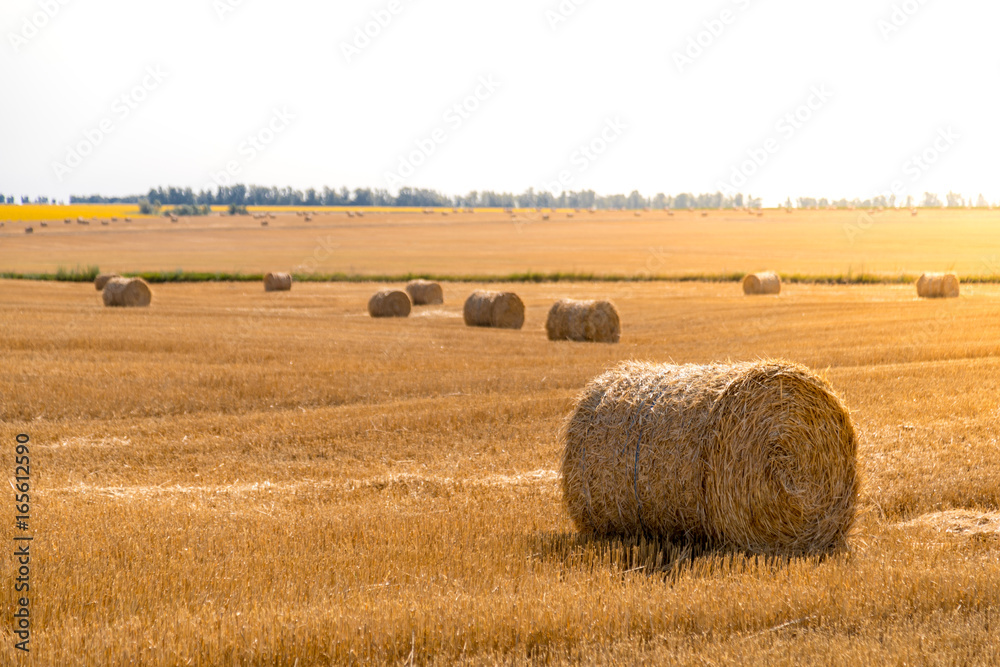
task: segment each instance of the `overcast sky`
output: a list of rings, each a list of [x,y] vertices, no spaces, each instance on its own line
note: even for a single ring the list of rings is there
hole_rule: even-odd
[[[6,0],[0,17],[3,102],[0,106],[0,193],[64,198],[71,194],[133,194],[161,184],[204,188],[224,181],[305,187],[426,187],[457,195],[472,190],[593,189],[601,193],[713,192],[727,187],[777,204],[787,196],[870,197],[896,186],[899,193],[955,192],[1000,201],[1000,180],[994,158],[1000,139],[999,3],[985,0],[845,0],[821,3],[798,0],[720,0],[705,3],[634,0],[510,0],[486,3],[466,0],[382,0],[327,3],[296,0],[175,0],[155,3],[130,0]]]

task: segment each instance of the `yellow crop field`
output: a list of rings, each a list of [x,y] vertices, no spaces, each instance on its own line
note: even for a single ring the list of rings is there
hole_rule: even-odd
[[[997,664],[1000,600],[1000,285],[964,285],[961,299],[917,300],[913,285],[840,286],[786,285],[779,297],[745,297],[735,283],[444,284],[444,305],[417,307],[408,319],[374,320],[365,303],[382,284],[296,284],[290,293],[265,293],[259,283],[157,285],[148,309],[105,309],[91,284],[0,281],[0,465],[13,482],[17,433],[30,436],[32,665],[64,665],[619,664]],[[576,536],[562,500],[558,477],[561,426],[586,381],[623,359],[701,363],[784,357],[822,372],[848,405],[859,436],[860,519],[846,551],[821,558],[770,559],[648,539],[589,540]],[[610,298],[621,312],[622,336],[618,346],[547,341],[544,316],[556,298]],[[462,323],[462,302],[473,289],[516,290],[527,307],[521,331],[470,329]],[[15,562],[0,558],[0,662],[14,665]],[[442,248],[441,266],[464,266],[461,253]],[[21,532],[7,520],[0,534],[7,545]]]
[[[23,222],[58,221],[67,218],[74,220],[78,217],[89,218],[132,217],[139,217],[138,205],[132,204],[73,204],[67,205],[33,204],[18,205],[8,204],[0,204],[0,221]]]

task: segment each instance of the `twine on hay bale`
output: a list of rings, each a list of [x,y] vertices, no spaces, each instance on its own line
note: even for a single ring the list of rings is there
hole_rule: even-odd
[[[108,274],[99,274],[95,279],[95,289],[98,291],[102,291],[106,285],[111,279],[120,277],[119,274],[113,273]]]
[[[403,291],[385,289],[378,292],[371,297],[368,304],[368,310],[371,317],[379,318],[386,317],[409,317],[411,310],[411,304],[409,296]]]
[[[546,323],[546,330],[549,340],[566,340],[586,342],[618,343],[620,338],[620,318],[613,304],[607,301],[592,300],[588,301],[564,299],[555,303],[550,309]]]
[[[406,290],[412,301],[413,305],[435,305],[444,303],[443,294],[443,289],[439,283],[423,280],[412,280],[406,286]]]
[[[511,329],[521,329],[524,323],[525,308],[521,299],[515,294],[511,292],[483,291],[475,291],[469,296],[464,305],[463,313],[466,326],[489,327]]]
[[[146,282],[139,278],[131,278],[113,277],[107,281],[102,290],[102,299],[106,307],[146,307],[150,305],[152,296],[151,290]]]
[[[955,274],[949,273],[923,273],[917,282],[917,291],[919,297],[928,298],[958,298],[960,291],[960,283],[959,279]]]
[[[290,291],[292,287],[293,279],[291,274],[278,272],[270,272],[265,275],[263,280],[264,286],[266,292],[281,291]]]
[[[814,554],[842,548],[854,524],[859,483],[856,465],[857,441],[849,412],[827,382],[804,367],[780,360],[699,366],[626,362],[588,383],[563,433],[562,486],[567,507],[577,529],[585,534],[630,536],[644,534],[674,539],[691,538],[761,553]]]
[[[781,288],[781,282],[780,278],[776,273],[768,271],[769,272],[751,273],[744,277],[742,285],[745,295],[775,295],[780,294]]]

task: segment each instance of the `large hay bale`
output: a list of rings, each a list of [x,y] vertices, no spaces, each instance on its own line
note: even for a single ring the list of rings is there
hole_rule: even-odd
[[[516,294],[509,292],[483,291],[476,291],[469,296],[464,305],[464,320],[467,326],[489,327],[511,329],[519,329],[523,326],[525,309],[523,302]]]
[[[955,274],[949,273],[925,273],[917,280],[917,291],[919,297],[928,298],[958,298],[960,291],[960,283],[959,279]]]
[[[555,303],[550,310],[546,323],[546,329],[549,340],[566,340],[586,342],[618,343],[620,338],[620,318],[613,304],[607,301],[590,300],[586,301],[563,299]]]
[[[106,285],[111,279],[121,277],[117,274],[112,273],[110,274],[99,274],[95,279],[95,289],[98,291],[102,291]]]
[[[371,297],[368,304],[368,310],[371,317],[379,318],[386,317],[409,317],[411,310],[411,304],[409,296],[403,291],[385,289],[378,292]]]
[[[108,307],[146,307],[150,305],[152,295],[148,284],[140,278],[131,278],[113,277],[103,286],[102,295],[104,305]]]
[[[443,304],[443,289],[439,283],[423,280],[412,280],[406,286],[406,290],[412,301],[413,305],[432,305]]]
[[[293,279],[290,273],[271,272],[266,274],[263,281],[266,292],[281,291],[290,291],[292,287]]]
[[[781,288],[781,281],[779,276],[773,272],[749,273],[743,280],[743,290],[746,295],[775,295],[780,294]]]
[[[780,360],[703,366],[627,362],[589,382],[564,431],[565,450],[562,465],[562,485],[569,512],[577,528],[586,535],[652,535],[671,539],[690,538],[706,540],[715,545],[766,553],[819,553],[842,547],[854,523],[859,482],[856,464],[857,440],[848,410],[826,382],[803,367]]]

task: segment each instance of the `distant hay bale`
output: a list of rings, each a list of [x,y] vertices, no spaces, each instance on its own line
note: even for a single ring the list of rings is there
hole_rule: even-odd
[[[95,279],[95,289],[98,291],[102,291],[108,282],[112,279],[122,277],[118,275],[120,274],[111,273],[109,274],[99,274]]]
[[[958,298],[960,291],[960,280],[955,274],[949,273],[925,273],[917,280],[917,288],[918,296],[924,298]]]
[[[409,317],[411,310],[411,304],[409,296],[403,291],[385,289],[378,292],[371,297],[368,304],[368,309],[370,316],[375,318],[394,317]]]
[[[760,553],[816,554],[842,547],[854,524],[858,492],[857,441],[849,412],[827,382],[804,367],[778,360],[701,366],[662,365],[628,361],[589,382],[565,428],[561,479],[566,507],[579,532],[594,535],[651,535],[675,540],[689,538]]]
[[[525,309],[523,302],[516,294],[509,292],[483,291],[476,291],[469,296],[464,305],[464,320],[467,326],[473,326],[512,329],[519,329],[523,326]]]
[[[439,283],[425,280],[412,280],[406,286],[406,291],[412,301],[412,305],[432,305],[443,304],[443,289]]]
[[[102,296],[105,307],[146,307],[150,305],[152,296],[151,291],[146,282],[139,278],[132,278],[114,277],[107,281],[102,290]]]
[[[32,234],[34,231],[33,227],[26,227],[24,231],[25,231],[26,234]]]
[[[291,274],[280,272],[270,272],[265,275],[263,280],[264,286],[266,292],[281,291],[290,291],[292,287],[293,279]]]
[[[780,294],[781,288],[781,281],[779,276],[773,272],[749,273],[743,280],[743,288],[745,295],[775,295]]]
[[[620,319],[616,309],[610,302],[593,300],[587,301],[564,299],[555,303],[550,309],[546,323],[546,329],[549,340],[567,340],[584,342],[618,343],[620,338]]]

